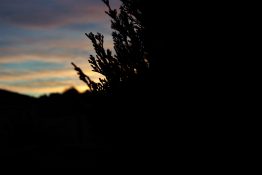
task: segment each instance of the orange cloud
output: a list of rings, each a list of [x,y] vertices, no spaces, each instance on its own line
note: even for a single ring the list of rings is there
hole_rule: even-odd
[[[91,77],[95,82],[102,76],[92,71],[88,61],[89,54],[95,55],[92,43],[84,34],[84,32],[91,32],[96,33],[96,31],[105,34],[104,47],[109,49],[113,49],[113,44],[109,29],[110,27],[110,18],[104,12],[107,8],[101,1],[93,0],[48,0],[42,1],[28,0],[21,3],[20,0],[2,0],[0,14],[1,31],[0,54],[0,87],[22,93],[31,94],[39,94],[55,92],[61,92],[65,89],[71,86],[76,86],[78,90],[82,91],[88,88],[84,83],[79,80],[77,75],[70,63],[73,62],[83,69],[84,72]],[[48,66],[40,70],[32,69],[18,69],[5,67],[5,65],[15,64],[18,65],[28,61],[39,61],[59,64],[59,68],[52,69]],[[119,6],[120,0],[111,0],[113,7]]]
[[[77,79],[77,74],[73,69],[69,70],[71,69],[53,70],[47,70],[32,72],[21,72],[19,75],[18,73],[14,75],[15,74],[7,75],[0,75],[0,80],[3,81],[10,81],[25,80],[29,80],[47,78],[55,78],[76,77]],[[103,76],[99,74],[90,70],[88,70],[84,72],[91,77],[94,81],[97,81],[99,77],[101,77]]]
[[[6,89],[24,94],[30,94],[36,96],[43,94],[45,94],[57,92],[61,93],[66,89],[70,87],[75,87],[81,92],[88,90],[87,85],[79,79],[77,73],[69,63],[68,66],[63,69],[55,70],[44,70],[32,72],[28,71],[16,72],[12,72],[4,74],[0,74],[0,88]],[[103,76],[95,72],[91,71],[87,64],[83,66],[77,62],[78,65],[82,67],[84,72],[91,77],[91,79],[97,82]]]

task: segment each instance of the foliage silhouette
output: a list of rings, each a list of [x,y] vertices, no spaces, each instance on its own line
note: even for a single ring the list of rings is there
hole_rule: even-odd
[[[79,76],[80,80],[86,83],[92,93],[94,98],[92,100],[93,108],[87,111],[91,112],[89,116],[88,121],[94,128],[95,137],[98,139],[102,138],[102,142],[106,145],[111,145],[112,149],[102,156],[100,160],[112,159],[106,163],[119,164],[126,166],[125,163],[142,156],[142,151],[144,157],[149,156],[150,148],[150,144],[146,142],[150,139],[153,134],[153,129],[151,134],[146,136],[147,130],[151,130],[153,119],[149,120],[150,116],[146,115],[152,107],[156,110],[155,103],[151,102],[149,96],[152,97],[151,82],[156,82],[152,76],[152,69],[151,62],[153,62],[149,45],[151,37],[145,33],[147,30],[146,26],[148,22],[145,17],[145,1],[139,0],[121,0],[122,3],[119,10],[112,9],[108,0],[103,0],[108,9],[106,13],[111,19],[111,28],[113,29],[112,38],[113,36],[114,51],[104,48],[104,37],[101,33],[93,34],[92,32],[86,35],[92,42],[96,55],[91,55],[89,61],[94,71],[103,75],[105,79],[99,79],[99,82],[95,82],[87,75],[76,64],[72,63]],[[136,164],[143,163],[136,159]],[[95,142],[100,144],[100,140]],[[118,160],[126,160],[121,162]]]
[[[112,51],[104,48],[104,37],[101,33],[93,34],[92,32],[85,35],[91,40],[97,56],[90,55],[89,62],[94,71],[101,74],[105,77],[104,79],[100,78],[98,83],[92,81],[90,77],[83,72],[80,68],[73,63],[72,64],[78,73],[80,80],[84,81],[92,92],[96,92],[110,94],[118,93],[122,89],[127,88],[131,85],[136,83],[141,77],[145,76],[149,69],[149,63],[150,61],[146,55],[144,44],[144,27],[143,14],[141,10],[141,1],[135,0],[121,0],[122,4],[118,13],[116,9],[112,9],[108,0],[102,0],[109,9],[105,12],[111,17],[111,28],[114,30],[112,34],[115,54],[113,55]]]
[[[11,150],[4,155],[10,159],[21,158],[22,161],[28,154],[32,154],[32,160],[50,161],[50,159],[58,160],[64,163],[68,160],[77,160],[81,162],[101,167],[117,165],[131,164],[132,158],[141,157],[139,155],[148,156],[145,150],[150,151],[149,146],[144,144],[150,136],[140,128],[149,129],[150,122],[147,117],[143,112],[150,107],[151,103],[144,103],[144,98],[134,90],[134,86],[138,85],[139,90],[142,86],[141,84],[152,67],[145,48],[145,23],[141,1],[137,0],[123,0],[121,7],[119,12],[110,8],[109,1],[103,0],[108,8],[107,14],[111,17],[112,21],[113,37],[115,54],[111,51],[104,48],[103,44],[104,40],[102,34],[96,34],[90,33],[86,35],[92,42],[96,52],[96,56],[91,55],[89,61],[94,71],[106,76],[98,82],[95,82],[76,65],[72,63],[79,76],[80,80],[84,81],[90,89],[91,93],[79,94],[74,89],[70,89],[62,94],[53,94],[34,99],[29,104],[21,103],[25,105],[14,104],[16,97],[10,103],[11,105],[6,107],[6,100],[0,101],[2,109],[7,117],[2,119],[1,124],[10,126],[7,133],[3,128],[6,143],[2,150],[8,149]],[[136,93],[136,102],[132,103],[129,98],[122,98],[122,92],[127,90],[132,91],[132,95]],[[108,98],[103,95],[120,94],[119,98]],[[9,149],[9,144],[12,146],[20,146],[20,148]],[[13,110],[15,106],[19,106],[19,110]],[[135,161],[142,164],[143,159]],[[14,152],[13,156],[9,156],[9,152]],[[9,136],[9,130],[13,136]],[[19,117],[23,114],[22,118]]]

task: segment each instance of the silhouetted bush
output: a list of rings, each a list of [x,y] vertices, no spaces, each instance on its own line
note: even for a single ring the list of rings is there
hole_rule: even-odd
[[[108,154],[105,154],[98,159],[111,159],[109,163],[120,164],[119,160],[128,160],[137,157],[146,146],[145,141],[146,130],[149,129],[150,121],[147,114],[153,102],[149,102],[148,98],[151,92],[148,93],[151,87],[151,76],[149,79],[151,68],[151,56],[146,47],[145,34],[145,26],[144,9],[145,2],[141,0],[121,0],[122,3],[119,10],[112,9],[108,0],[103,0],[108,9],[106,12],[111,18],[111,28],[113,29],[112,38],[113,36],[114,51],[104,48],[104,37],[101,33],[93,34],[92,32],[86,35],[92,42],[96,55],[89,58],[89,62],[94,72],[102,74],[105,78],[99,80],[99,82],[95,82],[76,65],[72,63],[81,80],[87,84],[92,94],[86,99],[93,104],[92,108],[87,109],[88,122],[92,127],[92,133],[95,139],[95,143],[103,146]],[[109,96],[114,98],[107,98]]]
[[[98,83],[95,82],[78,67],[73,62],[72,64],[79,75],[80,80],[84,81],[88,86],[92,92],[97,92],[109,94],[112,94],[137,83],[146,73],[149,68],[149,64],[150,60],[146,56],[144,45],[144,30],[143,15],[141,9],[141,1],[135,0],[121,0],[122,2],[119,12],[115,9],[112,9],[108,0],[102,0],[108,8],[106,12],[111,18],[111,28],[114,30],[112,34],[115,54],[113,54],[111,50],[104,48],[104,37],[101,33],[93,34],[92,32],[86,35],[92,42],[97,56],[90,55],[89,61],[94,71],[104,75],[104,79],[100,78]]]

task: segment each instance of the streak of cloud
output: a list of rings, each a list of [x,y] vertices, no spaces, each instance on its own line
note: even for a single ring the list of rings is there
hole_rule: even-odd
[[[103,19],[100,13],[93,13],[96,11],[102,10],[100,4],[98,7],[97,3],[93,3],[96,1],[80,1],[76,2],[72,0],[59,1],[49,0],[41,1],[43,0],[27,0],[22,3],[18,0],[2,0],[1,2],[0,17],[1,15],[0,21],[24,27],[32,28],[37,27],[41,28],[42,27],[55,27],[63,25],[70,23],[76,23],[96,21]],[[86,14],[93,14],[87,16]],[[78,5],[79,2],[82,4]]]
[[[23,1],[23,3],[19,0],[2,0],[0,8],[0,22],[2,22],[11,24],[27,28],[42,28],[57,27],[66,25],[71,24],[76,24],[98,22],[105,21],[105,17],[104,12],[106,8],[101,1],[93,0],[44,0],[29,0]],[[119,1],[111,1],[115,4]]]
[[[0,42],[0,88],[37,96],[48,93],[55,92],[62,92],[67,88],[74,86],[81,91],[88,89],[86,85],[78,79],[77,75],[70,63],[74,62],[82,68],[90,77],[96,81],[102,76],[91,71],[91,67],[88,63],[88,58],[90,54],[95,54],[92,44],[84,34],[91,32],[95,33],[99,32],[105,35],[105,48],[113,49],[110,25],[110,18],[105,14],[106,6],[99,0],[27,0],[22,2],[21,0],[2,0],[0,7],[0,31],[1,35]],[[120,0],[111,0],[113,7],[119,6]]]

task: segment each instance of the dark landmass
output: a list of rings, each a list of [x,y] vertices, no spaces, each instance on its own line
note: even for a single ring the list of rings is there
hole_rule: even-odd
[[[155,156],[152,152],[155,146],[146,144],[151,138],[158,139],[158,126],[153,125],[155,116],[148,112],[155,110],[153,105],[151,110],[143,98],[139,98],[132,93],[125,95],[121,94],[115,97],[93,95],[88,92],[80,94],[73,88],[61,94],[51,94],[35,98],[15,93],[2,90],[0,92],[0,135],[1,139],[0,152],[0,156],[2,160],[10,165],[16,165],[25,162],[29,165],[44,167],[55,167],[68,168],[72,167],[89,168],[121,167],[142,166],[151,156]]]
[[[62,94],[53,94],[36,98],[31,97],[3,90],[0,90],[0,130],[1,144],[0,156],[2,160],[13,162],[26,161],[40,165],[47,165],[57,167],[61,166],[66,168],[66,165],[80,167],[93,167],[104,161],[105,155],[112,152],[111,142],[107,141],[103,133],[105,129],[103,120],[99,114],[97,119],[91,117],[98,107],[95,106],[94,98],[89,93],[80,94],[74,89],[70,89]],[[100,120],[99,125],[96,122]]]

